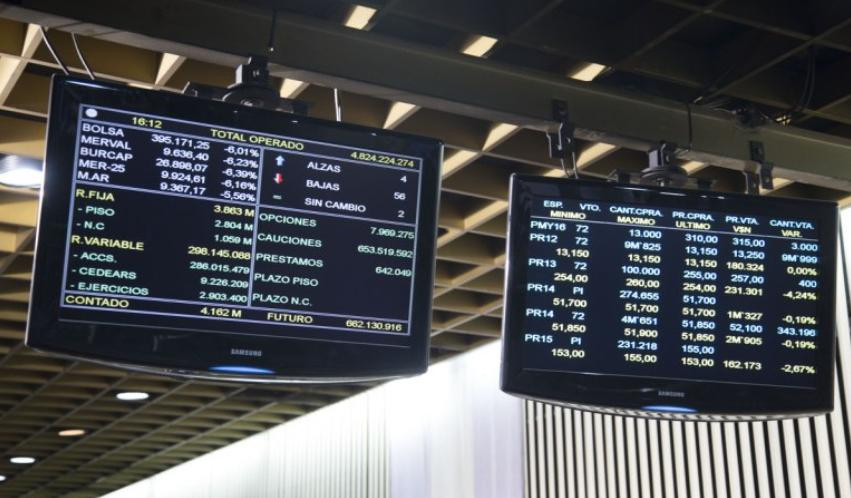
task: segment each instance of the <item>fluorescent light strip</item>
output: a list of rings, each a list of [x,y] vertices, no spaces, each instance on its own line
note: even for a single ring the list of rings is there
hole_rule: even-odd
[[[116,394],[116,398],[123,401],[140,401],[145,400],[149,398],[149,394],[144,392],[129,391],[131,392],[121,392]]]
[[[586,82],[594,80],[598,76],[607,69],[607,66],[595,63],[583,63],[568,74],[569,78]]]
[[[464,54],[476,57],[483,57],[491,50],[498,40],[498,39],[483,35],[479,35],[466,44],[461,51]]]
[[[369,23],[377,10],[373,8],[361,5],[354,5],[349,14],[344,24],[347,27],[360,30],[364,29]]]
[[[57,434],[61,437],[76,437],[81,436],[86,434],[86,431],[83,429],[66,429],[64,430],[60,430]]]

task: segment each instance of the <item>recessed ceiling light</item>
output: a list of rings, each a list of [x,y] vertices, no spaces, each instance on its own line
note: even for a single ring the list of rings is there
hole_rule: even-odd
[[[149,394],[144,392],[121,392],[116,394],[116,398],[123,401],[138,401],[145,400],[149,398]]]
[[[570,72],[567,77],[582,81],[592,81],[604,71],[607,69],[607,66],[595,63],[583,63]]]
[[[35,458],[27,456],[17,456],[15,457],[11,457],[9,461],[14,464],[27,465],[35,463]]]
[[[478,35],[470,39],[466,45],[461,50],[462,53],[476,57],[484,57],[494,46],[497,43],[498,39],[491,37],[482,35]]]
[[[43,172],[41,166],[41,161],[35,159],[12,155],[0,159],[0,184],[11,187],[20,188],[32,188],[41,186],[43,182]]]
[[[350,12],[344,24],[345,26],[356,29],[364,29],[372,18],[376,12],[376,9],[361,5],[355,5]]]
[[[6,476],[4,475],[0,475],[0,482],[2,482],[6,480]]]
[[[83,429],[66,429],[58,431],[58,435],[61,437],[76,437],[81,436],[86,434],[86,431]]]

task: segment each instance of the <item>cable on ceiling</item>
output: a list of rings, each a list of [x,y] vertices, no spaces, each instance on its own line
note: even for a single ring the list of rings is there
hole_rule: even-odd
[[[686,106],[687,115],[688,143],[686,152],[692,151],[693,145],[693,122],[692,105],[690,102],[686,102],[685,106]]]
[[[277,20],[277,10],[276,8],[272,10],[272,16],[270,30],[267,45],[267,50],[270,54],[274,52],[274,46],[276,30]]]
[[[690,102],[693,104],[703,104],[705,99],[711,94],[717,91],[719,88],[732,82],[721,83],[726,81],[730,75],[736,73],[742,68],[747,68],[754,59],[754,54],[758,53],[765,45],[768,38],[766,33],[760,32],[755,41],[753,42],[750,50],[744,51],[743,55],[732,61],[723,61],[728,64],[725,70],[709,83],[703,86],[697,97]],[[735,77],[739,78],[743,75],[739,74]]]
[[[61,68],[65,76],[70,74],[68,69],[64,62],[61,59],[51,43],[47,34],[47,31],[44,26],[39,26],[46,46],[54,59]]]
[[[578,168],[576,162],[575,153],[571,151],[572,167],[572,175],[574,179],[580,179],[579,174]],[[571,173],[568,172],[565,160],[562,158],[559,159],[565,177],[570,177]]]
[[[71,35],[74,47],[77,55],[84,68],[90,79],[94,80],[96,79],[94,74],[87,62],[79,46],[77,38],[76,33],[72,33]]]
[[[789,121],[791,121],[793,115],[801,112],[807,108],[810,104],[814,93],[816,69],[816,53],[815,49],[812,45],[809,49],[806,72],[801,94],[794,105],[782,115],[788,115]]]

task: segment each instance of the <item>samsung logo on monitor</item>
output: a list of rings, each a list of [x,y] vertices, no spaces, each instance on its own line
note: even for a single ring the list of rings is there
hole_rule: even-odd
[[[231,355],[239,356],[262,357],[262,351],[260,350],[243,349],[233,348],[229,351]]]
[[[685,396],[685,392],[674,391],[660,390],[656,393],[660,396],[673,397],[684,398]]]

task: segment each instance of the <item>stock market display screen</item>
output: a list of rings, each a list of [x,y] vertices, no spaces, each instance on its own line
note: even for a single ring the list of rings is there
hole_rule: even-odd
[[[58,79],[53,86],[44,195],[37,252],[34,314],[30,316],[29,341],[36,347],[73,351],[136,364],[155,365],[163,356],[172,368],[228,374],[343,378],[420,371],[425,367],[434,253],[436,199],[441,145],[435,141],[180,96]],[[40,304],[50,308],[50,321],[37,314]],[[127,352],[118,337],[137,351]]]
[[[512,186],[504,331],[505,347],[504,387],[510,391],[563,402],[607,408],[628,408],[666,414],[775,414],[825,411],[832,406],[836,253],[836,205],[832,203],[586,182],[515,177]]]

